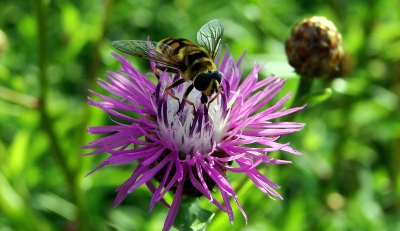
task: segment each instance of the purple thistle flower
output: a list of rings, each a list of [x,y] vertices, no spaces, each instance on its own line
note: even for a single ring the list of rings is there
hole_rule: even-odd
[[[170,73],[160,72],[160,79],[157,85],[135,69],[124,56],[113,54],[121,63],[123,70],[116,72],[109,71],[106,76],[108,81],[99,79],[99,84],[106,90],[117,96],[118,99],[110,97],[91,91],[103,101],[95,101],[90,98],[88,103],[127,123],[121,123],[114,121],[115,125],[92,127],[87,128],[90,134],[108,134],[103,138],[95,139],[83,148],[96,150],[84,155],[91,155],[107,152],[112,155],[89,174],[109,164],[123,164],[138,160],[138,165],[129,179],[119,187],[114,206],[118,206],[126,196],[138,187],[145,184],[153,194],[150,204],[150,212],[157,201],[170,208],[163,230],[169,230],[176,216],[182,196],[197,197],[204,195],[221,210],[228,213],[229,219],[233,223],[234,217],[230,202],[230,196],[235,200],[247,223],[247,218],[237,197],[226,176],[226,172],[245,173],[261,191],[271,198],[283,198],[274,190],[280,187],[261,174],[256,168],[259,164],[286,164],[292,162],[269,157],[267,153],[279,150],[294,154],[302,154],[286,144],[281,144],[276,141],[280,136],[301,130],[305,124],[292,122],[270,122],[274,119],[300,110],[304,107],[288,109],[279,109],[291,96],[291,92],[265,110],[259,110],[265,105],[279,92],[285,82],[276,77],[272,77],[258,81],[258,73],[262,66],[256,63],[253,70],[240,85],[242,73],[239,69],[244,53],[236,63],[227,48],[218,69],[225,75],[222,81],[223,92],[208,108],[200,102],[201,93],[194,89],[187,98],[196,104],[197,113],[192,113],[193,107],[187,105],[177,114],[179,106],[177,101],[164,92],[165,88],[171,84],[178,76],[171,78]],[[191,83],[187,82],[171,90],[173,94],[181,99],[186,89]],[[213,197],[211,192],[214,187],[218,187],[223,199],[223,205]],[[162,199],[167,191],[171,191],[175,194],[171,206]],[[135,117],[124,115],[123,110],[135,113]],[[261,144],[263,147],[252,147],[251,144]],[[155,178],[160,184],[153,184]],[[233,162],[237,163],[236,167],[231,166]]]

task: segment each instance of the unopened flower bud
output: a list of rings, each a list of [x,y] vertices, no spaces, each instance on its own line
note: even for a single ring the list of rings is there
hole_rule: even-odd
[[[289,64],[294,67],[296,72],[302,76],[313,77],[318,77],[325,76],[338,69],[338,66],[344,54],[342,46],[342,37],[341,35],[333,23],[324,17],[313,16],[313,17],[304,19],[297,23],[292,30],[290,35],[286,41],[285,48],[287,56],[288,56]]]

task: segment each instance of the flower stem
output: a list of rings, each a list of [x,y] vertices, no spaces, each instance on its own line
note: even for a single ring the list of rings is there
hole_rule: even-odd
[[[306,77],[301,75],[299,83],[291,108],[302,106],[306,103],[305,100],[311,91],[313,82],[313,78]],[[295,116],[299,113],[292,113],[287,116],[287,121],[294,121]]]
[[[38,64],[40,72],[39,85],[40,83],[40,90],[38,110],[40,114],[42,126],[43,129],[49,138],[52,151],[51,153],[56,162],[60,167],[69,187],[70,194],[72,201],[77,207],[78,211],[76,215],[77,223],[77,230],[87,230],[85,227],[87,222],[84,218],[86,213],[82,211],[79,188],[76,179],[76,174],[71,170],[67,164],[68,163],[63,152],[60,144],[53,127],[54,124],[47,111],[47,100],[48,88],[46,71],[47,65],[47,55],[46,57],[47,44],[45,17],[45,9],[41,0],[33,0],[33,4],[36,12],[37,28],[38,52]]]
[[[92,57],[89,72],[86,89],[94,89],[96,81],[99,67],[100,59],[100,52],[99,52],[101,44],[104,38],[105,31],[107,27],[107,24],[113,0],[105,0],[104,7],[101,20],[98,36],[95,41],[93,46]],[[87,130],[86,127],[90,118],[91,113],[91,109],[87,103],[86,103],[84,107],[83,114],[81,126],[78,130],[80,132],[78,136],[79,136],[78,142],[82,142],[78,145],[81,146],[86,143],[85,138],[87,134]]]

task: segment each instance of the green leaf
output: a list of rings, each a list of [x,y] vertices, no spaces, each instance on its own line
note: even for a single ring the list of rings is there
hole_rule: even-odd
[[[55,194],[48,192],[50,193],[42,193],[38,195],[34,198],[34,200],[38,209],[45,211],[51,211],[69,220],[73,220],[76,213],[76,207],[68,201],[61,197]]]
[[[176,218],[173,225],[175,228],[181,231],[202,231],[206,230],[212,219],[214,218],[215,214],[211,212],[200,207],[199,203],[197,198],[183,198],[181,202],[179,210]]]
[[[10,172],[11,177],[19,177],[24,170],[28,156],[29,151],[29,147],[30,133],[24,130],[20,130],[15,136],[11,145],[9,149],[8,164],[8,165]]]
[[[314,106],[323,102],[330,98],[332,95],[332,90],[329,88],[323,89],[325,90],[315,92],[305,97],[304,102],[305,103],[307,103],[308,107]]]

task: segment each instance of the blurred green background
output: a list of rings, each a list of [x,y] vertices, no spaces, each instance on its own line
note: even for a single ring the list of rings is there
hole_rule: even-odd
[[[218,212],[208,230],[400,230],[400,166],[400,0],[317,1],[295,0],[211,1],[178,0],[174,1],[114,1],[110,0],[92,1],[41,0],[23,1],[2,0],[0,8],[0,231],[17,230],[161,230],[168,210],[159,203],[150,214],[148,210],[151,194],[144,186],[133,192],[117,209],[113,208],[115,189],[131,175],[135,165],[109,166],[87,177],[83,177],[109,155],[78,157],[83,151],[78,148],[97,136],[86,134],[86,126],[110,124],[108,114],[87,105],[88,88],[107,94],[96,83],[96,78],[102,78],[106,70],[119,70],[120,64],[109,54],[115,51],[109,43],[114,40],[129,39],[145,40],[149,36],[156,41],[173,36],[184,37],[195,41],[197,30],[205,23],[214,18],[220,19],[226,28],[222,43],[228,44],[234,57],[239,58],[243,50],[247,49],[244,66],[244,75],[250,71],[254,61],[268,63],[259,75],[263,78],[274,75],[289,79],[281,94],[296,90],[299,78],[287,63],[284,48],[284,42],[292,26],[302,18],[315,15],[324,16],[333,21],[342,34],[346,58],[342,64],[342,71],[328,80],[315,80],[313,91],[332,88],[332,96],[325,102],[309,106],[295,117],[295,121],[308,123],[303,131],[285,138],[294,148],[303,152],[303,157],[279,153],[274,155],[294,162],[290,165],[264,167],[261,171],[282,187],[278,190],[284,198],[283,202],[269,199],[249,181],[243,184],[242,176],[228,175],[238,190],[239,198],[249,218],[248,226],[235,206],[236,223],[231,225],[226,214]],[[151,70],[147,61],[131,57],[131,63],[144,72]],[[216,210],[204,197],[201,202],[206,209]]]

